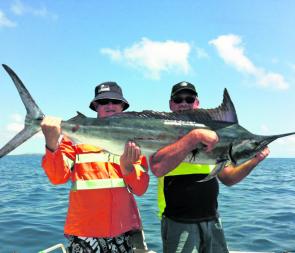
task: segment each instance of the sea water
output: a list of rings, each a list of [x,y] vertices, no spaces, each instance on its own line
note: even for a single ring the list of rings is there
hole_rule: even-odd
[[[219,210],[229,248],[233,250],[254,251],[295,251],[295,159],[288,159],[268,158],[259,165],[246,179],[232,187],[227,187],[220,184],[219,205]],[[0,253],[34,253],[58,243],[66,243],[63,234],[63,228],[68,202],[68,194],[71,184],[57,185],[52,185],[47,178],[41,166],[41,155],[6,156],[0,160]],[[160,221],[157,215],[157,179],[151,174],[149,189],[142,197],[136,197],[141,214],[146,238],[149,248],[157,252],[162,252],[160,229]]]

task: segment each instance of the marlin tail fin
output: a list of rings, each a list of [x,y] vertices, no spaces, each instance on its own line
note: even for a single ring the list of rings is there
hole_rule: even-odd
[[[11,68],[4,64],[2,65],[13,81],[25,106],[27,112],[26,116],[24,129],[20,132],[3,147],[0,150],[0,158],[4,156],[10,152],[23,143],[35,134],[41,130],[40,125],[39,127],[40,122],[44,117],[44,115],[38,106],[35,102],[26,88],[22,82],[19,78]]]

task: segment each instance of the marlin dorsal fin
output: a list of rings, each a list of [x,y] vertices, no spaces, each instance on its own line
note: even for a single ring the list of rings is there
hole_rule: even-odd
[[[178,116],[178,120],[187,120],[199,122],[209,122],[213,120],[214,121],[222,122],[230,124],[237,124],[238,120],[234,106],[226,89],[225,88],[223,96],[223,100],[220,106],[216,108],[212,109],[197,109],[188,111],[173,113]]]
[[[137,112],[127,112],[116,115],[111,117],[128,117],[133,116],[131,117],[146,118],[152,118],[168,120],[188,121],[205,122],[209,122],[213,120],[216,121],[225,122],[231,124],[237,124],[238,120],[234,106],[228,93],[227,89],[224,89],[223,100],[220,106],[216,108],[212,109],[200,109],[192,110],[177,112],[170,112],[172,113],[164,112],[147,111]]]
[[[226,122],[236,124],[238,123],[238,120],[234,105],[232,101],[226,88],[225,87],[224,91],[222,104],[218,107],[214,109],[207,109],[207,111],[211,118],[213,120]]]
[[[82,113],[78,111],[77,110],[77,115],[72,118],[71,118],[67,121],[74,121],[85,118],[87,117]]]

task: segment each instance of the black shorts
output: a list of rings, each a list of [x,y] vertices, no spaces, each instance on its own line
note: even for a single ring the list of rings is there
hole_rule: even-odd
[[[119,236],[111,238],[84,237],[82,237],[67,235],[67,237],[69,241],[69,245],[67,249],[69,253],[134,253],[133,248],[131,242],[129,233],[126,233]]]

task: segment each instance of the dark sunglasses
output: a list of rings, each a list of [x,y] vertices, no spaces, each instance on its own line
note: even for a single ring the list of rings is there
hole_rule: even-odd
[[[175,97],[173,97],[172,100],[174,103],[179,104],[185,101],[187,104],[191,104],[195,102],[196,98],[197,97],[189,96],[183,97],[177,96]]]
[[[123,102],[119,100],[109,99],[99,99],[101,100],[97,100],[96,103],[100,105],[106,105],[110,103],[115,104],[120,104]]]

